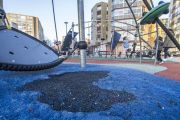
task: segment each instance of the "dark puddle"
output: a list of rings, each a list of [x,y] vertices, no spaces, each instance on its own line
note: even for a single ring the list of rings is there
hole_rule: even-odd
[[[82,72],[71,72],[58,75],[54,75],[48,76],[51,78],[49,79],[42,79],[36,80],[31,83],[29,83],[17,89],[19,91],[39,91],[43,94],[42,95],[38,97],[38,100],[43,103],[50,105],[52,109],[58,111],[62,111],[66,110],[70,112],[90,112],[105,111],[111,108],[111,105],[117,103],[129,102],[135,99],[135,96],[125,91],[114,91],[110,90],[102,89],[95,85],[93,85],[93,82],[98,82],[100,78],[101,79],[107,77],[109,72],[99,71],[94,71],[92,72],[88,71],[84,71]]]

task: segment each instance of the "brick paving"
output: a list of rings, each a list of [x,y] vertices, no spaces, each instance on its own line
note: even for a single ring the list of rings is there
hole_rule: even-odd
[[[167,63],[166,62],[162,64],[161,65],[157,63],[157,65],[166,67],[169,69],[156,73],[155,75],[167,78],[178,81],[180,82],[180,63],[177,62]],[[102,64],[114,64],[118,63],[119,64],[125,63],[129,63],[133,64],[132,63],[136,64],[140,63],[137,61],[133,61],[117,60],[99,60],[91,59],[87,59],[86,61],[87,63]],[[65,61],[66,62],[71,62],[80,63],[80,59],[74,58],[70,58]],[[152,62],[142,62],[142,64],[147,64],[154,65],[154,63]]]

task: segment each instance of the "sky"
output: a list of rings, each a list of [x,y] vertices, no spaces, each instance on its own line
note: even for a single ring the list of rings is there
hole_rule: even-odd
[[[18,14],[34,16],[34,17],[38,17],[43,27],[44,31],[45,38],[47,38],[53,41],[56,39],[56,35],[55,31],[53,13],[52,4],[52,0],[3,0],[3,6],[6,13],[14,13]],[[65,36],[66,34],[66,26],[64,22],[68,22],[67,27],[67,32],[71,27],[73,21],[76,25],[78,22],[78,15],[77,0],[54,0],[54,4],[56,19],[56,23],[58,36],[58,40],[60,41],[62,40],[62,36]],[[91,10],[97,2],[108,2],[108,0],[84,0],[84,20],[86,21],[90,21],[91,19]],[[85,33],[85,37],[87,38],[88,30],[86,29]],[[157,5],[157,0],[153,0],[154,4]],[[78,27],[75,27],[75,32],[78,32]],[[169,2],[171,0],[164,0],[165,2]],[[88,25],[86,22],[85,27],[89,26]]]

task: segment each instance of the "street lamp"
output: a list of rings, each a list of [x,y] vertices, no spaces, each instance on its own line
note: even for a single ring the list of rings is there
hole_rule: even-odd
[[[4,10],[3,9],[3,0],[0,0],[0,9]],[[2,19],[0,19],[0,25],[3,25]]]
[[[66,25],[66,36],[67,34],[67,26],[68,22],[64,22]]]

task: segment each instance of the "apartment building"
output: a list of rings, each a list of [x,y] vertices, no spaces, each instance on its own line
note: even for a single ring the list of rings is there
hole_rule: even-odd
[[[12,27],[14,22],[15,23],[18,25],[18,29],[38,39],[42,41],[44,40],[44,33],[43,28],[40,21],[39,21],[38,17],[31,16],[18,14],[8,13],[6,15],[9,22]]]
[[[108,21],[106,21],[108,18],[108,3],[102,2],[100,2],[96,4],[91,10],[91,21],[98,20],[97,22],[92,22],[91,25],[91,40],[89,41],[90,45],[89,43],[89,49],[93,51],[104,50],[106,50],[107,36],[107,26],[106,22]],[[100,39],[102,38],[103,40]]]
[[[170,3],[171,3],[170,6],[169,21],[169,28],[170,26],[173,30],[174,31],[176,40],[180,43],[180,0],[171,0]],[[174,48],[174,51],[178,51],[177,47],[175,50]]]
[[[135,26],[136,26],[135,21],[131,12],[125,0],[109,0],[108,3],[109,7],[108,10],[109,8],[108,14],[109,12],[108,19],[111,20],[112,20],[126,23],[131,24]],[[125,36],[127,36],[130,41],[130,48],[134,47],[132,46],[135,39],[134,35],[132,34],[136,34],[136,28],[132,26],[127,25],[122,23],[114,22],[110,22],[108,26],[108,27],[112,26],[110,27],[112,28],[108,28],[108,44],[107,49],[111,50],[110,49],[110,46],[111,34],[113,30],[121,34],[121,38],[117,46],[117,51],[122,48],[122,43],[124,35]],[[148,10],[144,4],[142,0],[135,0],[137,1],[133,3],[131,7],[134,13],[138,23],[140,22],[140,18],[142,17],[142,13]],[[148,25],[141,25],[139,30],[141,35],[144,34],[148,33]],[[149,42],[152,40],[148,39],[148,35],[146,35],[142,36],[145,41]],[[136,48],[138,51],[140,48],[139,43]],[[132,0],[128,0],[129,4],[130,4],[134,1]],[[137,42],[139,42],[139,38],[137,37],[136,36]],[[146,44],[142,42],[142,45],[145,46],[146,46]],[[128,32],[124,31],[126,30],[130,31]],[[129,33],[130,32],[132,33]]]

